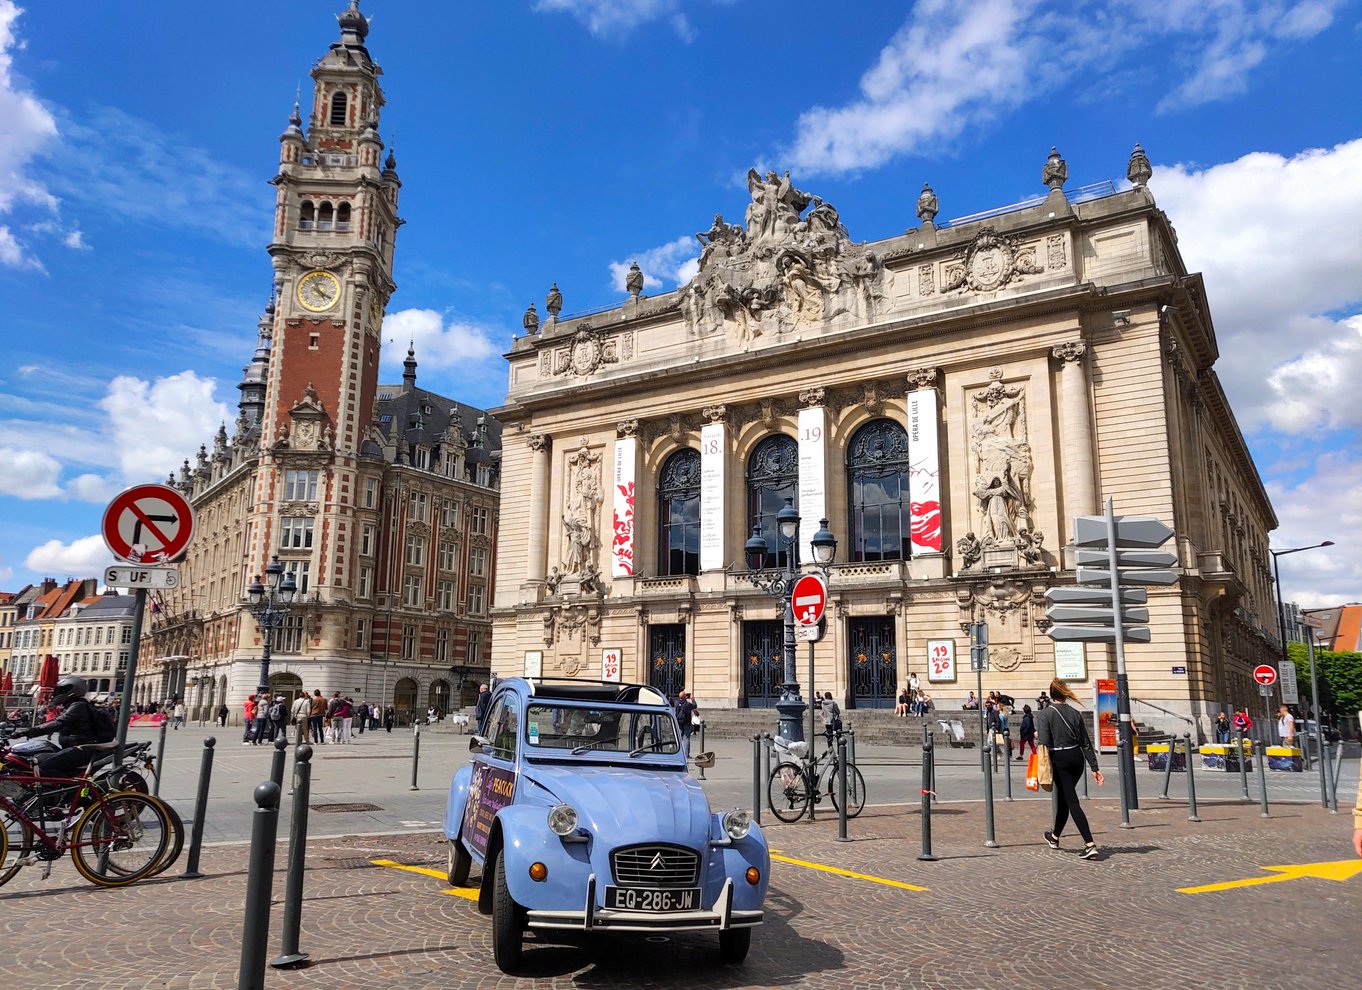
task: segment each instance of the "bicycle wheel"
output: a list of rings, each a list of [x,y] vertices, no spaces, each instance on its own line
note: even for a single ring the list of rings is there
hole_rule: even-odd
[[[3,828],[3,835],[0,839],[0,849],[5,850],[0,857],[0,887],[11,880],[18,871],[24,858],[31,854],[35,839],[31,827],[24,821],[8,813],[4,815]]]
[[[863,809],[866,797],[866,787],[863,775],[856,766],[850,766],[846,782],[847,812],[848,818],[856,818]],[[839,781],[838,776],[840,771],[834,770],[829,778],[829,794],[835,809],[840,809],[839,800]]]
[[[168,840],[162,857],[151,871],[145,875],[146,878],[158,876],[166,871],[178,858],[182,851],[184,842],[184,826],[181,818],[172,806],[158,797],[143,794],[141,795],[158,806],[166,815],[168,834]],[[120,875],[124,874],[124,866],[116,862],[111,858],[109,864],[109,870]]]
[[[89,881],[100,886],[122,886],[143,878],[156,868],[166,850],[169,836],[168,818],[159,803],[148,797],[134,792],[119,792],[98,799],[84,813],[76,824],[71,845],[72,858],[78,872]]]
[[[768,783],[768,805],[773,814],[782,822],[791,823],[798,821],[806,812],[811,799],[811,795],[807,779],[802,768],[793,762],[781,762],[772,770]]]

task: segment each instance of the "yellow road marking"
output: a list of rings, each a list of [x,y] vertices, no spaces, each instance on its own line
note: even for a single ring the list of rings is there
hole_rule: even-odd
[[[831,866],[811,862],[771,853],[772,860],[801,866],[819,871],[877,883],[898,888],[915,891],[928,891],[926,887],[910,884],[895,880],[855,872]]]
[[[1177,888],[1177,892],[1188,894],[1197,894],[1292,880],[1310,877],[1343,882],[1362,872],[1362,860],[1349,860],[1293,865],[1260,867],[1265,870],[1272,871],[1278,875],[1242,879],[1193,887]]]
[[[396,869],[433,877],[447,882],[447,873],[432,868],[401,864],[393,861],[380,859],[371,861],[372,865]],[[479,898],[479,890],[475,888],[450,888],[441,892],[445,894],[475,901]]]

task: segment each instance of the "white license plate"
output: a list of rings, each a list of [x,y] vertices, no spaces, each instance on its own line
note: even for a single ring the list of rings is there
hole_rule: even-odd
[[[609,886],[605,888],[605,908],[646,912],[698,911],[700,901],[700,887],[666,889],[636,888]]]

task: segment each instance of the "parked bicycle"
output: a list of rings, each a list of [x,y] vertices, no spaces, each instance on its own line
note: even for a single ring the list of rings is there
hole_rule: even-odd
[[[839,799],[841,770],[838,766],[835,744],[815,759],[809,758],[809,743],[801,741],[787,743],[778,737],[773,742],[781,757],[768,778],[767,796],[769,809],[780,821],[788,823],[796,822],[821,802],[825,792],[835,810],[840,810]],[[848,765],[846,779],[846,811],[849,818],[856,818],[863,809],[866,797],[866,787],[863,775],[855,765]]]

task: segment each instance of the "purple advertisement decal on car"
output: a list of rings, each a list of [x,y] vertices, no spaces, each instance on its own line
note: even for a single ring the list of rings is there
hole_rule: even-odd
[[[467,799],[461,832],[461,836],[466,845],[481,857],[486,855],[492,827],[498,812],[512,802],[516,776],[513,771],[499,768],[478,762],[474,768]]]

